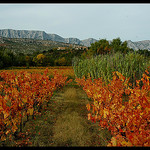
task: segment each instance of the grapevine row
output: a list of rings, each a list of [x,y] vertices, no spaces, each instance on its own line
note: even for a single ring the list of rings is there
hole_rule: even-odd
[[[11,139],[13,134],[18,130],[22,131],[23,123],[23,118],[26,118],[26,121],[28,121],[30,116],[35,119],[35,115],[42,110],[45,103],[48,104],[48,102],[56,89],[61,87],[70,82],[70,79],[68,82],[66,77],[60,74],[54,73],[54,77],[50,79],[48,75],[48,69],[46,69],[43,75],[39,73],[30,73],[26,71],[21,71],[16,73],[12,72],[4,71],[0,73],[0,141],[4,141],[7,139],[5,138]]]
[[[108,85],[104,83],[101,78],[92,80],[91,78],[85,79],[85,77],[81,78],[76,78],[76,82],[80,85],[83,86],[83,90],[87,93],[88,96],[92,101],[87,104],[86,106],[89,112],[88,115],[88,119],[94,122],[98,121],[100,126],[103,128],[107,128],[111,133],[112,137],[107,146],[150,146],[150,79],[149,72],[146,70],[141,79],[142,80],[136,80],[136,86],[133,88],[131,83],[129,83],[129,77],[127,80],[119,71],[113,72],[113,77],[110,81]]]

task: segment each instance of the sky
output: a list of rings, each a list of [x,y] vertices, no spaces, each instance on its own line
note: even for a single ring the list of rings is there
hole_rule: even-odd
[[[150,40],[150,4],[148,3],[88,3],[0,3],[0,29],[30,30],[37,30],[44,31],[51,34],[57,34],[64,38],[74,37],[82,40],[89,38],[93,38],[98,40],[103,39],[111,40],[119,37],[123,41],[128,40],[135,41]]]

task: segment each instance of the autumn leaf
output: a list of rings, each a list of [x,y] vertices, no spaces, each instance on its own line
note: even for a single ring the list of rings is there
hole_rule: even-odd
[[[89,112],[88,114],[88,120],[92,119],[91,118],[91,114]]]
[[[18,127],[15,125],[13,125],[11,131],[12,129],[12,131],[14,134],[16,130],[17,132]]]
[[[2,111],[4,118],[5,120],[9,115],[10,114],[6,111],[4,110]]]
[[[33,111],[34,109],[33,108],[29,108],[27,112],[32,116],[33,115]]]
[[[128,95],[130,94],[130,89],[125,89],[125,94]]]
[[[88,112],[90,109],[90,104],[88,104],[86,105]]]
[[[150,107],[150,84],[149,77],[144,73],[142,79],[137,81],[137,85],[135,87],[129,82],[129,78],[125,80],[125,77],[121,73],[117,72],[113,72],[113,77],[109,85],[100,84],[101,82],[98,78],[93,81],[88,80],[90,79],[77,79],[78,84],[83,86],[83,90],[87,93],[88,97],[94,101],[91,103],[92,109],[92,117],[90,113],[88,115],[88,120],[92,119],[95,123],[98,118],[100,127],[107,127],[111,132],[113,136],[111,142],[107,146],[131,146],[146,145],[150,145],[147,141],[149,137],[149,120],[148,118],[148,123],[144,121],[149,117]],[[123,94],[128,95],[128,101],[123,102]],[[141,80],[143,83],[142,87],[138,87]],[[88,109],[89,105],[87,108]]]
[[[111,140],[112,146],[117,146],[117,141],[115,137],[112,137]]]
[[[5,141],[6,140],[6,136],[4,135],[1,136],[1,141]]]
[[[103,111],[104,115],[104,118],[107,118],[107,115],[109,115],[109,112],[105,107]]]

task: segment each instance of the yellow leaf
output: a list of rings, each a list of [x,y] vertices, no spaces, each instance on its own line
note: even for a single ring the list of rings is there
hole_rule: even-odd
[[[146,113],[149,113],[150,112],[150,108],[146,107],[145,109]]]
[[[6,139],[6,138],[3,134],[1,137],[1,141],[5,141]]]
[[[32,115],[33,115],[33,108],[29,108],[28,111],[29,114]]]
[[[88,104],[86,105],[88,112],[90,109],[90,104]]]
[[[108,117],[106,116],[109,115],[109,112],[105,107],[103,112],[104,114],[104,118]]]
[[[88,112],[88,120],[90,120],[91,116],[90,112],[89,114]]]
[[[141,109],[142,108],[140,104],[137,108],[137,109]]]
[[[112,145],[113,144],[109,143],[108,142],[107,147],[111,147]]]
[[[9,115],[9,113],[8,112],[3,110],[2,113],[3,111],[4,119],[6,119]]]
[[[115,137],[112,137],[111,140],[112,146],[117,146],[117,141]]]
[[[120,78],[123,82],[125,79],[125,78],[120,72],[116,71],[116,74],[119,76],[119,80]]]
[[[19,128],[15,125],[13,125],[12,127],[12,131],[13,133]]]
[[[6,133],[6,135],[10,133],[11,131],[12,130],[7,130]]]
[[[143,112],[139,114],[142,116],[143,114]]]
[[[27,98],[24,98],[21,100],[25,103],[27,103]]]

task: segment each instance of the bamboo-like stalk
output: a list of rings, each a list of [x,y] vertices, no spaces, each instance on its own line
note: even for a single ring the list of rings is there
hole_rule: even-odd
[[[136,79],[140,79],[145,70],[149,65],[150,67],[150,60],[149,58],[145,59],[144,56],[141,55],[135,52],[135,53],[130,52],[126,54],[122,54],[118,52],[116,53],[109,55],[110,54],[104,55],[99,55],[95,57],[89,58],[91,59],[86,59],[82,60],[77,58],[75,59],[74,60],[73,66],[75,74],[76,77],[80,78],[83,76],[88,77],[88,73],[92,77],[92,81],[94,78],[98,78],[102,77],[105,81],[106,80],[112,79],[112,72],[117,71],[118,71],[127,78],[132,77],[134,81],[134,73],[136,77]]]

